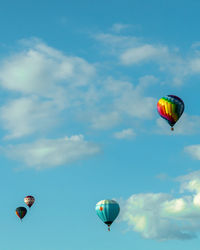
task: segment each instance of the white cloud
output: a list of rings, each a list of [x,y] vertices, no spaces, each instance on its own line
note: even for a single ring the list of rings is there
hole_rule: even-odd
[[[1,61],[0,76],[0,85],[6,89],[13,92],[17,92],[21,97],[17,99],[10,98],[10,101],[4,104],[1,109],[0,116],[3,126],[8,132],[7,138],[18,138],[29,135],[38,131],[42,131],[45,126],[48,128],[55,125],[55,119],[59,124],[59,117],[61,113],[68,117],[73,114],[70,119],[74,120],[78,118],[87,122],[92,129],[109,129],[119,124],[123,124],[128,119],[153,119],[156,100],[149,96],[145,96],[144,93],[148,87],[159,81],[153,76],[145,76],[140,79],[138,83],[134,85],[130,81],[115,80],[114,78],[105,76],[98,78],[95,67],[82,58],[69,56],[43,43],[39,40],[34,40],[25,40],[26,47],[20,52]],[[187,69],[183,75],[183,71],[188,63],[183,62],[181,57],[173,54],[168,47],[163,45],[145,44],[139,39],[133,37],[123,36],[116,36],[104,33],[97,35],[98,39],[107,43],[114,44],[114,49],[119,50],[119,56],[124,56],[124,62],[133,64],[145,61],[154,60],[160,64],[161,70],[168,69],[174,76],[174,82],[180,83],[182,78],[189,74]],[[190,134],[198,132],[200,121],[199,116],[188,116],[184,114],[176,125],[175,130],[173,134]],[[168,131],[166,122],[158,118],[159,131],[166,133]],[[198,61],[196,56],[196,65]]]
[[[200,231],[200,171],[184,176],[182,176],[176,179],[181,183],[181,192],[187,191],[191,194],[182,194],[182,197],[174,197],[170,194],[158,193],[134,194],[127,199],[122,207],[121,220],[127,222],[130,229],[139,233],[145,238],[149,239],[164,240],[175,240],[173,239],[182,240],[191,239],[197,236]]]
[[[167,67],[169,68],[172,63],[173,67],[170,69],[173,70],[174,66],[174,61],[176,65],[181,58],[177,56],[177,51],[172,50],[171,52],[168,47],[165,45],[145,43],[142,38],[130,36],[120,35],[115,35],[107,33],[100,33],[93,37],[102,43],[107,46],[108,52],[110,52],[116,56],[121,64],[125,65],[129,65],[140,64],[148,62],[155,62],[159,65],[161,70]]]
[[[0,116],[3,126],[8,132],[7,138],[11,139],[29,135],[38,131],[43,131],[55,125],[59,120],[59,115],[61,111],[76,107],[78,103],[81,106],[81,102],[85,101],[83,98],[85,89],[80,96],[79,94],[82,88],[87,89],[96,73],[95,67],[79,57],[67,56],[63,53],[46,45],[39,40],[35,39],[36,40],[24,40],[25,47],[22,52],[19,52],[1,61],[0,74],[0,85],[11,93],[11,92],[17,92],[18,96],[22,95],[18,98],[7,98],[8,101],[1,107]]]
[[[144,91],[158,80],[152,76],[146,76],[140,79],[139,78],[139,82],[135,87],[131,82],[125,81],[116,80],[110,77],[96,86],[96,87],[93,91],[95,94],[95,100],[93,100],[90,109],[80,111],[82,119],[85,119],[90,122],[92,128],[99,129],[108,129],[113,127],[121,123],[125,123],[129,119],[141,119],[143,120],[148,119],[152,119],[154,112],[154,106],[156,102],[155,98],[149,97],[144,95]]]
[[[155,99],[151,97],[144,97],[143,94],[144,91],[147,87],[152,85],[152,83],[156,81],[156,79],[151,77],[152,76],[146,76],[146,79],[145,77],[141,79],[140,80],[139,84],[135,87],[131,83],[127,82],[114,81],[110,80],[107,85],[106,90],[110,92],[114,96],[113,99],[113,103],[114,109],[121,113],[121,114],[130,116],[131,117],[142,118],[147,119],[152,118],[154,109]]]
[[[68,56],[57,50],[50,47],[38,40],[32,40],[28,42],[29,47],[24,49],[22,52],[17,53],[6,59],[1,62],[0,75],[0,85],[8,90],[17,91],[24,94],[36,94],[41,95],[46,97],[51,96],[57,92],[57,85],[61,84],[61,83],[65,85],[72,84],[76,86],[89,84],[88,82],[95,74],[95,68],[83,59],[78,57]]]
[[[127,65],[140,63],[142,62],[154,60],[160,60],[160,58],[169,56],[168,55],[168,48],[163,46],[153,46],[149,44],[146,44],[141,46],[128,49],[123,53],[120,55],[120,59],[122,63]]]
[[[200,160],[200,145],[198,144],[196,145],[191,145],[184,148],[185,152],[186,152],[191,155],[194,159]]]
[[[196,42],[194,42],[191,46],[191,48],[196,49],[198,49],[200,46],[200,42],[198,41]]]
[[[110,53],[118,59],[117,63],[126,66],[130,66],[134,67],[136,65],[143,66],[147,67],[147,63],[152,63],[157,64],[158,68],[157,69],[158,73],[164,73],[165,80],[162,81],[166,84],[166,73],[168,78],[167,82],[176,85],[182,85],[188,77],[200,73],[200,54],[197,48],[199,44],[193,45],[187,56],[181,54],[180,48],[174,47],[170,48],[170,47],[164,44],[160,44],[150,43],[139,37],[120,35],[121,34],[115,35],[107,33],[100,33],[95,36],[95,39],[101,42],[105,46],[107,53]],[[120,31],[120,25],[119,28]]]
[[[84,140],[84,137],[81,135],[74,135],[74,136],[57,139],[41,139],[32,143],[28,144],[21,144],[14,146],[9,146],[4,150],[7,156],[12,159],[20,161],[27,165],[28,168],[42,169],[64,165],[66,165],[83,158],[94,155],[100,152],[99,146],[93,143]]]
[[[125,49],[132,47],[130,46],[138,46],[140,43],[140,39],[136,38],[138,37],[126,36],[118,35],[106,33],[99,33],[94,36],[93,37],[98,41],[109,47],[108,53],[109,52],[113,53],[117,55],[120,53],[118,52],[122,53]]]
[[[200,72],[200,49],[199,51],[200,47],[200,42],[195,42],[197,43],[192,44],[191,49],[192,47],[194,54],[193,52],[193,56],[189,59],[188,67],[188,70],[190,75],[197,74],[199,74]]]
[[[150,119],[153,117],[153,113],[155,101],[155,99],[151,97],[142,97],[137,91],[133,91],[135,90],[129,92],[125,90],[124,89],[121,96],[115,100],[115,108],[120,112],[125,115],[129,115],[127,116],[143,119]]]
[[[36,132],[45,131],[42,129],[56,125],[55,121],[59,124],[61,113],[73,121],[79,119],[86,122],[94,129],[109,129],[120,123],[123,123],[127,118],[148,119],[152,118],[155,99],[144,95],[144,91],[152,84],[158,80],[152,76],[146,76],[140,79],[138,83],[134,86],[131,82],[118,80],[105,76],[99,78],[96,73],[96,68],[85,60],[78,57],[68,56],[60,51],[49,46],[36,39],[34,40],[23,40],[24,47],[22,51],[1,61],[0,76],[0,85],[12,94],[8,102],[4,103],[0,111],[0,116],[4,129],[8,131],[6,138],[12,139],[30,135]],[[13,92],[17,95],[13,98]]]
[[[147,44],[149,43],[140,42],[140,43],[131,46],[127,46],[127,48],[119,52],[118,57],[121,64],[129,66],[139,65],[141,66],[147,63],[154,63],[158,65],[158,73],[162,72],[167,74],[171,79],[170,82],[175,85],[179,85],[183,84],[187,76],[198,73],[196,69],[196,73],[194,68],[195,68],[193,60],[189,57],[185,58],[181,56],[179,50],[175,49],[171,49],[165,45]],[[198,67],[198,65],[195,66]]]
[[[110,113],[101,114],[97,114],[99,113],[94,114],[92,119],[91,120],[91,124],[92,128],[97,129],[107,129],[111,128],[120,122],[120,116],[118,112],[114,112],[114,111]]]
[[[200,73],[200,58],[198,57],[196,58],[191,59],[190,63],[189,61],[189,66],[191,70],[191,73]]]
[[[113,24],[113,25],[111,29],[113,32],[118,33],[119,33],[124,30],[130,27],[130,25],[128,25],[120,23],[117,23]]]
[[[199,194],[200,192],[200,171],[194,171],[187,175],[178,177],[178,178],[175,179],[182,184],[181,185],[180,191],[183,193],[185,191],[193,192]]]
[[[53,126],[56,122],[56,118],[58,114],[58,108],[53,102],[49,101],[45,101],[41,102],[37,97],[33,97],[27,98],[22,98],[16,99],[9,102],[0,109],[0,118],[3,124],[4,129],[8,131],[8,135],[4,138],[10,139],[17,138],[37,132],[39,130],[45,131],[48,128]]]
[[[170,178],[169,177],[166,173],[161,173],[157,175],[154,177],[160,180],[160,181],[164,181]]]
[[[130,139],[134,137],[135,137],[136,133],[132,130],[134,129],[129,128],[127,129],[125,129],[121,131],[117,132],[114,133],[114,137],[117,139]]]

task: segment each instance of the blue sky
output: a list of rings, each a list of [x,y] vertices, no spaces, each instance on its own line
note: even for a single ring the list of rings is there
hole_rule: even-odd
[[[200,175],[199,164],[200,158],[199,129],[200,125],[199,96],[200,66],[199,1],[130,1],[126,0],[94,1],[39,1],[1,1],[0,10],[0,28],[1,32],[0,49],[0,126],[1,144],[0,149],[1,203],[1,249],[6,250],[76,250],[125,249],[172,250],[199,249],[200,215]],[[163,96],[171,93],[182,98],[185,103],[185,111],[172,134],[167,123],[158,116],[156,108],[157,101]],[[120,217],[113,223],[110,234],[95,213],[95,204],[102,199],[114,199],[119,202],[121,208]],[[23,200],[26,195],[34,195],[36,202],[21,223],[15,214],[15,208],[24,205]]]

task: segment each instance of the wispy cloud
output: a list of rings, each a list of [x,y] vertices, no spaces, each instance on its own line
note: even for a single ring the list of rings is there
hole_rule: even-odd
[[[92,118],[91,121],[91,127],[95,129],[108,129],[113,127],[120,122],[120,114],[117,112],[113,111],[109,113],[94,113]]]
[[[198,145],[191,145],[184,148],[185,152],[186,152],[191,155],[191,157],[195,159],[200,160],[200,144],[196,144]]]
[[[107,52],[113,54],[119,58],[120,54],[124,52],[127,49],[133,47],[139,46],[140,44],[140,38],[134,37],[132,36],[108,33],[99,33],[92,36],[93,38],[105,46],[106,49],[107,47]]]
[[[99,100],[92,109],[93,113],[90,112],[88,118],[91,122],[91,126],[94,128],[99,129],[111,128],[120,123],[124,124],[123,123],[127,118],[132,119],[140,119],[144,120],[147,119],[151,119],[154,115],[154,106],[156,102],[154,98],[144,95],[144,91],[150,86],[157,82],[157,78],[150,76],[146,76],[140,79],[139,78],[139,82],[135,87],[131,82],[125,81],[116,80],[112,78],[107,79],[101,83],[101,86],[97,87],[96,94],[97,92],[97,100]]]
[[[187,56],[181,54],[180,48],[174,47],[170,47],[166,44],[154,43],[150,43],[141,37],[121,35],[118,33],[117,35],[112,33],[100,33],[95,36],[95,39],[102,43],[109,52],[118,59],[118,64],[130,67],[143,66],[147,67],[148,64],[153,63],[157,65],[157,69],[158,73],[164,73],[170,80],[171,84],[178,85],[182,85],[187,78],[200,73],[200,54],[197,45],[190,47]]]
[[[129,25],[120,23],[117,23],[113,24],[113,25],[111,29],[112,31],[116,33],[120,33],[121,31],[125,30],[131,26]]]
[[[70,56],[56,49],[51,47],[36,38],[29,40],[24,40],[21,51],[17,52],[13,55],[6,58],[1,61],[0,75],[0,85],[11,94],[9,100],[4,103],[0,109],[0,117],[2,126],[7,132],[5,138],[10,139],[18,138],[40,132],[59,124],[61,120],[61,116],[70,117],[69,120],[83,123],[87,123],[88,128],[97,129],[110,129],[120,124],[127,126],[126,121],[129,119],[133,120],[138,119],[144,120],[153,118],[155,113],[154,111],[157,100],[152,97],[145,94],[149,87],[156,83],[158,84],[158,80],[155,76],[149,75],[143,76],[134,82],[126,80],[115,79],[112,75],[102,74],[98,64],[93,65],[82,58],[74,56]],[[152,60],[160,65],[160,70],[168,69],[174,75],[174,79],[177,83],[183,77],[189,74],[187,69],[183,75],[182,69],[186,69],[187,59],[186,62],[175,52],[174,53],[165,45],[157,45],[148,43],[144,43],[141,39],[133,37],[100,33],[95,38],[114,49],[120,61],[124,66],[138,64],[148,62]],[[198,128],[200,123],[200,118],[196,116],[183,115],[176,125],[175,134],[190,134],[198,132]],[[195,57],[189,59],[190,72],[198,72],[198,52]],[[165,122],[158,118],[157,123],[161,132],[169,131]]]
[[[127,65],[136,64],[144,62],[153,61],[159,60],[164,57],[167,57],[169,52],[168,53],[168,48],[163,46],[156,46],[158,47],[148,44],[143,45],[138,47],[128,49],[123,53],[120,56],[120,60],[122,63],[123,64]]]
[[[160,240],[185,240],[195,238],[200,231],[200,224],[199,220],[200,216],[200,171],[177,178],[181,185],[181,192],[190,191],[190,195],[182,193],[181,197],[173,197],[171,194],[159,193],[134,194],[125,201],[122,211],[121,219],[129,224],[129,229],[140,233],[144,238]]]
[[[61,138],[57,139],[41,139],[29,144],[21,144],[13,146],[9,146],[3,149],[5,153],[9,158],[22,162],[29,168],[34,168],[39,170],[42,169],[55,167],[60,166],[67,165],[80,159],[94,155],[100,152],[100,147],[94,143],[86,141],[82,135],[74,135],[70,137]]]
[[[96,67],[80,57],[64,55],[64,53],[49,46],[37,39],[33,40],[24,40],[22,50],[7,58],[1,60],[0,79],[0,85],[11,94],[11,98],[3,104],[0,110],[0,116],[4,129],[9,132],[5,137],[9,139],[19,138],[23,136],[27,136],[37,132],[43,131],[59,123],[61,113],[73,120],[85,122],[93,129],[109,129],[123,122],[127,117],[133,119],[152,119],[155,100],[150,96],[146,96],[143,92],[158,80],[152,76],[146,76],[142,77],[134,84],[129,81],[119,80],[107,75],[98,77]],[[17,93],[13,99],[13,93]]]
[[[130,139],[134,137],[135,137],[136,134],[133,129],[129,128],[127,129],[125,129],[121,131],[117,132],[114,133],[114,137],[117,139]]]
[[[6,139],[10,139],[19,138],[26,135],[32,134],[40,130],[44,132],[46,130],[56,124],[58,114],[59,110],[57,106],[54,102],[50,101],[40,101],[38,97],[31,96],[33,97],[24,97],[16,99],[10,101],[0,109],[0,117],[4,127],[4,129],[8,131],[8,135],[5,136]]]

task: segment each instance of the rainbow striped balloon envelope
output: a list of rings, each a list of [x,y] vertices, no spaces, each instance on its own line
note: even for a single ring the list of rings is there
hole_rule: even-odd
[[[173,127],[177,121],[178,121],[182,114],[184,110],[184,102],[178,97],[174,95],[166,95],[166,96],[161,98],[158,102],[157,105],[157,109],[160,116],[168,122],[171,127],[171,130],[173,130]]]

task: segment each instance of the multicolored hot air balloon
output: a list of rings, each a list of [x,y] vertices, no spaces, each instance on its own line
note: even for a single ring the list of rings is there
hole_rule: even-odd
[[[35,201],[35,198],[32,196],[26,196],[24,199],[24,201],[29,208],[32,206]]]
[[[184,102],[178,97],[174,95],[166,95],[166,96],[161,98],[158,102],[157,104],[157,108],[159,115],[167,121],[171,127],[172,132],[174,129],[173,127],[177,121],[178,121],[182,114],[184,110]]]
[[[16,209],[16,213],[17,215],[20,219],[21,221],[23,219],[27,212],[27,209],[24,207],[19,207]]]
[[[96,212],[99,217],[104,223],[108,225],[108,231],[110,231],[110,226],[116,218],[118,215],[120,211],[120,209],[119,205],[116,201],[112,200],[100,200],[96,205]]]

